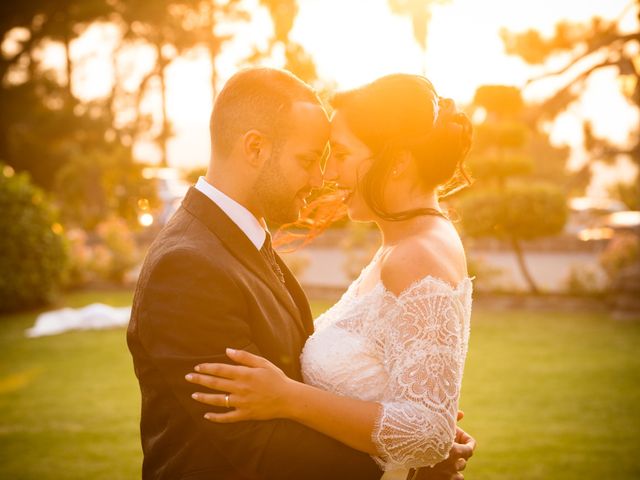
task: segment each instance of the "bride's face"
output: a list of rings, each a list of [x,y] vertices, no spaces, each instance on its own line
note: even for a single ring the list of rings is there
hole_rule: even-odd
[[[373,215],[362,194],[360,187],[360,182],[372,163],[372,152],[349,128],[344,115],[339,110],[334,113],[331,123],[330,148],[330,155],[327,161],[324,174],[324,180],[328,182],[335,182],[339,188],[345,192],[345,202],[348,208],[348,213],[351,220],[362,221],[373,221]]]

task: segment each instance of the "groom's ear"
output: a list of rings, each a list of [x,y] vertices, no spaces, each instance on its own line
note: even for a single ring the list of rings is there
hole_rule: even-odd
[[[260,131],[253,128],[245,133],[242,138],[242,147],[244,155],[249,165],[257,169],[261,169],[271,155],[272,143],[271,139]]]

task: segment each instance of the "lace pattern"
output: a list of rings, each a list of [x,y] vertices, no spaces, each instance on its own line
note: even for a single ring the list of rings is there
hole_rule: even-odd
[[[360,281],[366,273],[366,268],[334,306],[317,319],[315,332],[306,343],[301,358],[305,382],[340,394],[381,403],[380,412],[372,433],[372,439],[380,454],[374,458],[384,470],[405,469],[433,465],[446,458],[454,439],[458,401],[469,336],[472,286],[471,279],[467,278],[454,287],[434,277],[426,277],[416,282],[398,296],[385,289],[381,281],[365,295],[356,295]]]

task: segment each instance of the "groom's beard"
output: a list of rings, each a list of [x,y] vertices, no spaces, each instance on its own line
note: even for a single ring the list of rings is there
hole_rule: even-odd
[[[255,190],[266,219],[277,224],[282,224],[294,222],[299,218],[299,208],[295,201],[297,192],[292,191],[284,174],[283,174],[279,160],[274,153],[268,160],[262,170],[256,183]]]

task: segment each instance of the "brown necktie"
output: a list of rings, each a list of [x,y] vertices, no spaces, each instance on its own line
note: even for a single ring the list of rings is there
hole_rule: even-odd
[[[263,256],[274,272],[277,278],[284,284],[285,282],[284,276],[281,269],[277,262],[275,257],[275,253],[272,246],[270,233],[266,232],[266,237],[263,245],[260,251],[261,255]]]

